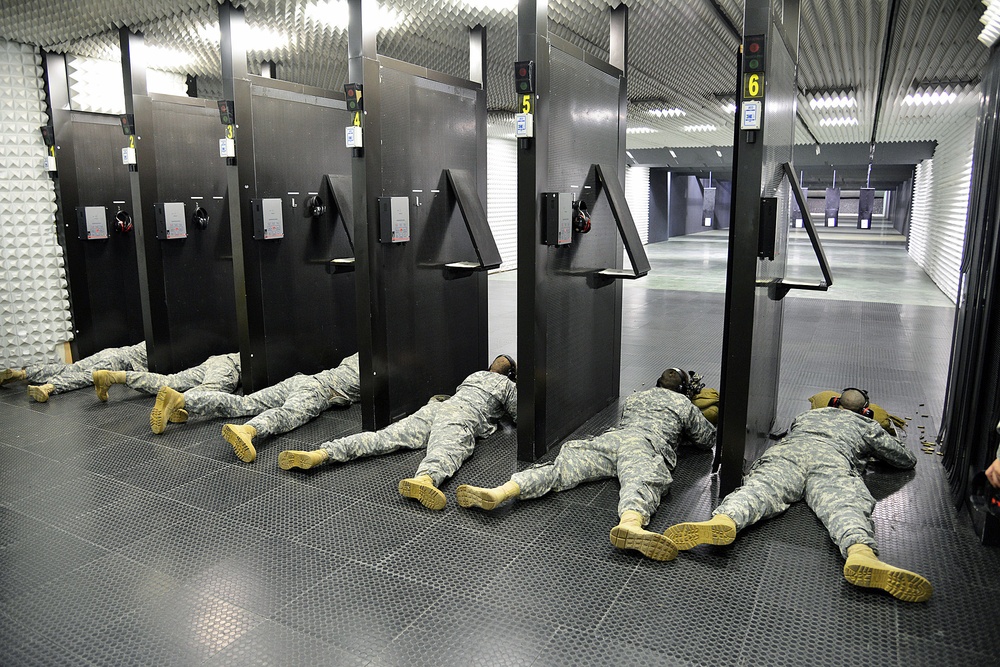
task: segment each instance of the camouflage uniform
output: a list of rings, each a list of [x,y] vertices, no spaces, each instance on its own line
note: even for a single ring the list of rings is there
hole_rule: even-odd
[[[452,476],[473,451],[476,438],[484,438],[496,431],[496,422],[505,414],[516,417],[516,385],[505,376],[487,371],[478,371],[467,377],[448,400],[441,402],[433,400],[413,414],[375,433],[367,432],[357,434],[319,445],[328,455],[328,462],[343,462],[361,457],[383,454],[402,449],[428,449],[414,476],[429,475],[437,486]]]
[[[848,546],[864,543],[878,552],[871,516],[875,501],[861,478],[862,459],[873,456],[899,468],[913,468],[917,458],[899,441],[890,435],[875,421],[854,412],[837,408],[821,408],[798,415],[787,437],[764,453],[752,466],[744,480],[744,485],[726,497],[713,513],[732,517],[738,530],[785,511],[793,502],[803,499],[822,521],[846,559]]]
[[[621,485],[618,509],[619,516],[629,509],[642,514],[644,526],[658,507],[662,495],[672,482],[671,471],[677,462],[676,449],[682,436],[696,446],[710,450],[715,441],[715,427],[708,422],[697,407],[685,395],[666,389],[655,387],[625,398],[622,418],[618,426],[596,437],[566,442],[553,462],[536,466],[515,474],[512,479],[520,489],[519,497],[526,499],[537,498],[550,492],[568,490],[583,482],[618,476]]]
[[[190,390],[233,393],[240,384],[241,367],[239,353],[213,356],[198,366],[170,375],[165,375],[141,371],[126,371],[126,385],[133,389],[155,395],[161,386],[167,386],[177,391],[186,392]]]
[[[246,396],[237,396],[221,392],[202,391],[198,389],[184,393],[185,407],[189,414],[225,418],[257,415],[245,424],[255,428],[258,436],[265,437],[290,431],[308,422],[330,407],[347,399],[351,402],[360,401],[360,387],[358,355],[354,354],[344,359],[338,367],[309,376],[298,374],[277,384]]]
[[[54,388],[50,393],[57,394],[93,385],[92,371],[101,369],[119,371],[127,370],[146,371],[148,367],[145,342],[141,342],[135,345],[103,350],[72,364],[54,363],[30,365],[25,367],[26,379],[32,385],[52,384]]]

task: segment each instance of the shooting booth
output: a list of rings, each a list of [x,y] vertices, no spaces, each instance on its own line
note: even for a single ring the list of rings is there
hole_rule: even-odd
[[[353,170],[358,338],[360,358],[363,425],[367,430],[381,428],[421,407],[433,394],[451,393],[469,373],[488,367],[488,333],[487,269],[499,267],[501,259],[486,218],[486,159],[485,28],[470,29],[470,77],[466,80],[377,54],[378,6],[373,0],[349,0],[349,82],[345,88],[352,116],[350,127],[341,129],[352,153]]]
[[[126,145],[119,116],[72,110],[66,56],[47,52],[43,57],[51,125],[41,129],[49,154],[46,167],[54,179],[57,203],[57,233],[64,251],[75,337],[71,344],[73,358],[79,360],[106,348],[137,344],[144,336],[129,177],[121,163],[121,148]]]
[[[223,89],[226,100],[221,100],[215,126],[216,142],[224,153],[232,141],[233,154],[215,160],[228,166],[229,205],[237,296],[236,306],[244,391],[255,391],[274,384],[298,372],[312,374],[335,366],[345,357],[357,352],[351,171],[351,153],[344,145],[344,128],[351,123],[343,93],[248,74],[244,12],[226,3],[220,7],[220,23],[223,33]]]
[[[127,150],[122,157],[130,176],[139,262],[139,280],[148,357],[151,371],[169,374],[199,364],[211,355],[234,352],[238,346],[225,162],[219,159],[219,112],[215,101],[147,93],[145,47],[142,36],[121,28],[120,37],[125,86]]]
[[[740,108],[734,148],[733,219],[730,229],[719,416],[715,467],[721,465],[720,496],[740,485],[746,466],[769,446],[769,436],[776,416],[782,343],[783,299],[791,289],[826,291],[832,283],[832,276],[791,161],[796,119],[796,72],[799,14],[798,0],[784,0],[779,4],[758,0],[746,4],[742,53],[738,60],[738,79],[741,83]],[[796,282],[785,279],[788,231],[793,215],[793,199],[802,218],[824,278],[817,283]]]
[[[534,460],[618,397],[621,359],[622,279],[639,278],[649,272],[649,264],[624,197],[626,86],[627,8],[622,4],[610,13],[610,62],[605,62],[549,32],[545,0],[521,0],[518,11],[518,41],[515,86],[522,111],[516,118],[518,141],[518,459]],[[623,266],[623,249],[627,251],[631,266]]]

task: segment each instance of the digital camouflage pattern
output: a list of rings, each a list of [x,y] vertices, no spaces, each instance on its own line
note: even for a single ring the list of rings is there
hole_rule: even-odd
[[[50,393],[57,394],[93,385],[92,374],[94,370],[131,371],[144,371],[148,370],[146,347],[144,341],[134,345],[103,350],[72,364],[54,363],[30,365],[25,367],[26,379],[32,385],[52,384],[54,388]]]
[[[245,424],[255,429],[259,437],[266,437],[290,431],[308,422],[334,405],[347,405],[360,399],[360,382],[358,364],[358,354],[344,359],[338,367],[312,375],[296,375],[272,386],[245,396],[237,396],[223,392],[194,390],[184,393],[185,409],[192,415],[228,418],[257,415]]]
[[[211,356],[202,364],[175,374],[166,375],[142,371],[126,371],[126,386],[136,390],[155,395],[161,386],[167,386],[177,391],[184,392],[191,390],[233,393],[239,385],[241,380],[240,354],[234,353],[223,355]]]
[[[413,414],[375,433],[365,432],[323,443],[319,448],[327,451],[327,462],[345,462],[356,458],[383,454],[402,449],[428,449],[414,476],[429,475],[437,486],[452,476],[473,451],[476,439],[487,437],[495,431],[497,421],[505,414],[516,418],[516,385],[505,376],[487,371],[478,371],[467,377],[457,389],[453,396],[442,402],[433,400]]]
[[[709,449],[715,444],[715,428],[685,395],[666,389],[655,387],[633,394],[625,399],[622,417],[618,426],[592,438],[565,442],[553,462],[536,466],[515,474],[512,479],[520,489],[520,497],[526,499],[537,498],[550,492],[568,490],[582,483],[617,476],[621,486],[618,509],[619,517],[628,509],[642,514],[644,526],[658,507],[662,495],[672,482],[671,473],[677,462],[676,450],[682,439],[700,448]]]
[[[739,530],[784,511],[793,503],[804,499],[826,527],[846,559],[847,548],[853,544],[865,544],[878,551],[871,516],[875,503],[862,478],[863,460],[873,456],[898,468],[909,469],[916,465],[916,456],[898,440],[887,433],[876,421],[847,410],[827,407],[800,414],[793,423],[788,435],[753,463],[741,487],[726,497],[713,513],[731,516]]]

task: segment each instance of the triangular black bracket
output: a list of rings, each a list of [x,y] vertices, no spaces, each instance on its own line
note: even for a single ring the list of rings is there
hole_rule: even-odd
[[[354,253],[353,231],[354,227],[353,211],[352,207],[353,201],[353,193],[351,176],[331,174],[326,174],[325,179],[332,196],[332,199],[342,221],[352,253]],[[334,272],[354,271],[356,258],[352,257],[336,258],[329,261]]]
[[[502,259],[489,225],[485,209],[479,196],[477,184],[471,171],[458,169],[446,169],[447,180],[457,202],[476,253],[478,262],[462,261],[447,263],[446,268],[453,270],[472,272],[499,268]]]
[[[595,201],[601,190],[606,193],[612,214],[615,220],[627,254],[633,269],[608,268],[596,272],[595,276],[612,279],[635,279],[645,276],[650,271],[650,265],[626,200],[625,194],[617,176],[617,170],[602,164],[592,164],[591,169],[595,175],[595,191],[592,197]],[[589,206],[593,211],[593,201]]]
[[[818,283],[806,283],[782,280],[758,281],[757,286],[768,287],[768,295],[771,300],[781,300],[792,289],[812,291],[827,291],[833,284],[832,272],[808,209],[808,203],[798,181],[791,163],[785,162],[783,166],[784,175],[788,178],[792,191],[803,217],[803,222],[822,273],[824,279]]]

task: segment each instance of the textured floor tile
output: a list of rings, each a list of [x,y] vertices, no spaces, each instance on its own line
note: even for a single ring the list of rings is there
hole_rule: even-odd
[[[258,474],[242,467],[224,466],[221,470],[205,475],[172,490],[165,494],[173,499],[211,511],[221,512],[249,501],[285,483],[275,478]]]
[[[248,665],[334,665],[348,667],[363,667],[368,661],[293,629],[271,621],[266,621],[231,643],[204,664],[208,667],[244,667]]]

